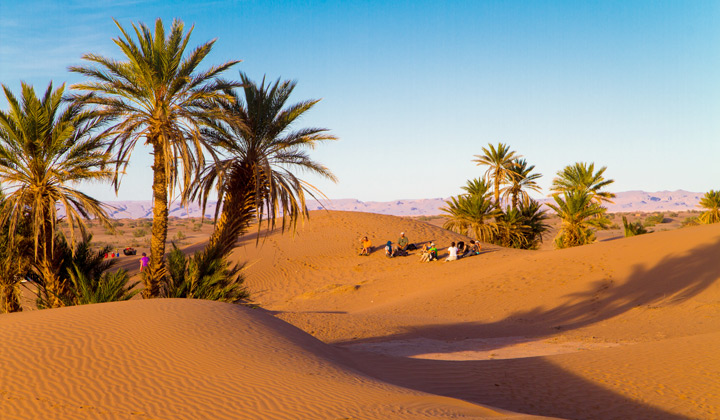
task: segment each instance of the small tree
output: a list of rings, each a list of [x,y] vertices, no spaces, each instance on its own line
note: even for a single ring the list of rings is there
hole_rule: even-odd
[[[592,196],[588,193],[584,191],[564,192],[562,196],[554,195],[555,204],[548,204],[558,215],[562,220],[561,228],[555,239],[555,244],[557,248],[565,248],[588,244],[594,242],[595,237],[593,228],[605,228],[610,222],[605,216],[605,209],[592,201]]]

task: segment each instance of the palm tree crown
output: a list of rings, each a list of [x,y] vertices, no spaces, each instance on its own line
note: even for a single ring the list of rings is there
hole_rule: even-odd
[[[513,164],[513,160],[522,157],[509,149],[509,146],[499,142],[497,148],[493,145],[489,143],[488,148],[482,147],[484,155],[475,155],[477,159],[472,160],[479,165],[486,165],[489,167],[485,173],[486,179],[492,181],[494,188],[495,205],[499,207],[500,193],[500,185],[508,178]]]
[[[125,56],[125,62],[87,53],[83,57],[91,65],[71,67],[71,71],[87,76],[91,81],[74,85],[78,89],[89,91],[89,95],[75,99],[97,106],[96,114],[116,121],[107,132],[113,137],[109,147],[115,151],[117,158],[114,185],[117,190],[123,172],[137,143],[141,139],[153,147],[154,162],[153,195],[154,205],[150,263],[146,277],[145,297],[158,296],[158,282],[166,273],[163,259],[167,234],[168,195],[181,177],[183,181],[183,190],[187,190],[195,168],[204,164],[202,148],[204,144],[200,131],[200,122],[224,117],[213,103],[228,96],[223,92],[238,85],[219,78],[220,74],[238,62],[233,60],[201,72],[196,69],[210,52],[215,40],[210,41],[185,54],[192,28],[184,35],[184,23],[175,19],[167,36],[162,20],[156,19],[154,34],[145,24],[132,25],[138,42],[115,20],[123,36],[114,40]]]
[[[218,246],[226,250],[231,249],[252,218],[266,222],[269,229],[273,228],[277,217],[282,215],[282,229],[288,226],[294,228],[298,218],[307,217],[306,194],[313,197],[320,193],[315,187],[297,177],[295,172],[301,170],[335,181],[335,176],[323,165],[311,159],[305,150],[314,148],[318,142],[337,139],[322,128],[305,128],[293,131],[290,127],[319,101],[311,100],[285,106],[296,84],[292,81],[277,81],[266,85],[264,79],[258,86],[244,74],[240,73],[244,98],[235,93],[231,99],[221,101],[223,111],[230,118],[214,125],[205,132],[214,148],[221,151],[227,157],[210,164],[204,171],[192,198],[200,198],[203,208],[214,186],[218,194],[218,201],[223,203],[221,214],[207,248]]]
[[[615,197],[615,194],[601,190],[614,182],[611,178],[607,180],[603,177],[606,167],[602,167],[595,172],[594,169],[594,163],[587,164],[583,162],[578,162],[573,165],[569,165],[557,173],[557,177],[553,181],[551,189],[557,195],[565,192],[578,191],[584,191],[588,193],[592,199],[599,202],[603,201],[612,203],[611,199]]]
[[[531,172],[535,169],[535,165],[529,165],[525,159],[514,159],[507,175],[508,186],[503,189],[503,197],[507,200],[509,196],[511,199],[512,208],[517,208],[521,200],[525,200],[530,198],[528,194],[527,190],[531,190],[539,192],[540,188],[536,182],[536,180],[542,177],[542,174]]]

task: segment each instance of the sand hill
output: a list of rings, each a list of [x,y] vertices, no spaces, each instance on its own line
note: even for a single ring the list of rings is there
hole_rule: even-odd
[[[569,419],[711,419],[720,417],[720,279],[720,226],[700,226],[608,241],[568,250],[520,251],[483,244],[483,254],[453,262],[419,263],[417,255],[387,259],[380,250],[365,258],[357,255],[357,240],[367,234],[377,246],[406,232],[412,243],[432,240],[443,248],[464,237],[414,219],[355,212],[315,212],[294,236],[275,232],[257,244],[253,235],[246,236],[232,258],[249,263],[247,284],[261,310],[210,302],[171,300],[137,301],[13,314],[0,316],[2,375],[2,414],[9,418],[321,418],[326,419],[519,418],[512,412]]]

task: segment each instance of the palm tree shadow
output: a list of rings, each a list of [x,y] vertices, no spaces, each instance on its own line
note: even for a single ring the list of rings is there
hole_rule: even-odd
[[[438,338],[449,340],[519,336],[530,338],[539,338],[557,334],[560,330],[567,331],[584,327],[613,318],[637,307],[659,308],[672,306],[694,297],[710,286],[718,279],[720,271],[720,239],[712,243],[698,246],[683,254],[668,256],[649,269],[637,264],[624,282],[608,278],[595,282],[585,291],[567,295],[565,302],[549,310],[541,306],[511,314],[505,318],[492,323],[468,322],[406,327],[404,332],[388,336],[380,336],[336,344],[348,344],[409,339],[421,337]]]
[[[665,411],[619,394],[603,386],[567,371],[543,358],[536,357],[500,360],[466,361],[454,361],[414,359],[350,351],[345,354],[354,367],[364,373],[390,383],[407,388],[527,414],[573,419],[648,419],[685,420],[691,418]]]
[[[571,373],[539,357],[501,360],[459,361],[427,360],[375,354],[354,350],[346,350],[361,371],[391,383],[418,390],[526,413],[567,418],[647,418],[676,420],[690,418],[661,410],[623,396]],[[698,246],[683,254],[668,256],[649,269],[637,264],[625,281],[618,281],[608,278],[593,283],[586,291],[567,295],[565,302],[551,309],[539,307],[514,313],[499,321],[491,323],[468,322],[406,328],[405,332],[389,336],[349,341],[338,345],[366,342],[409,340],[421,337],[442,338],[453,340],[515,336],[522,335],[530,340],[554,335],[560,330],[567,331],[588,326],[623,314],[637,307],[660,308],[676,305],[701,293],[716,281],[720,272],[720,239],[712,243]],[[587,396],[603,404],[595,406],[589,405]]]

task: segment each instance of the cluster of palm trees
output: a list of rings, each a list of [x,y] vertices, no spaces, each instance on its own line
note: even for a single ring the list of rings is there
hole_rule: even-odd
[[[246,297],[239,266],[230,267],[226,258],[252,221],[258,221],[258,231],[275,227],[294,228],[298,219],[307,217],[306,197],[314,198],[322,193],[295,175],[300,170],[336,180],[325,166],[311,159],[307,152],[320,142],[335,139],[325,128],[305,128],[293,132],[289,126],[319,101],[311,100],[287,106],[295,81],[254,82],[241,72],[239,81],[222,79],[222,75],[239,61],[229,61],[202,71],[198,69],[213,47],[214,40],[187,51],[192,28],[185,32],[183,22],[174,20],[168,34],[161,19],[156,20],[154,31],[143,23],[133,24],[131,34],[115,21],[122,35],[114,40],[124,56],[119,60],[92,54],[82,56],[87,64],[69,69],[86,77],[86,81],[72,86],[72,93],[49,85],[43,97],[38,97],[32,87],[22,83],[22,97],[18,99],[3,85],[10,110],[0,112],[0,179],[5,195],[0,204],[0,228],[7,246],[2,248],[3,267],[0,271],[0,309],[6,312],[20,310],[18,286],[21,279],[33,279],[42,293],[42,306],[55,307],[82,302],[81,280],[94,292],[120,282],[98,274],[68,269],[61,260],[74,257],[78,248],[76,229],[84,235],[81,243],[89,241],[84,220],[93,218],[111,228],[106,205],[74,188],[81,182],[109,182],[117,191],[138,141],[153,148],[153,218],[149,266],[143,272],[143,297],[179,296],[236,302]],[[184,204],[197,199],[204,208],[213,191],[218,197],[215,230],[206,248],[185,262],[176,255],[169,270],[165,259],[169,201],[177,196]],[[58,207],[63,207],[70,235],[63,253],[57,244],[66,240],[59,228]]]
[[[503,143],[499,143],[496,148],[492,143],[483,149],[484,154],[476,156],[475,163],[488,166],[484,177],[468,181],[464,189],[465,193],[451,199],[443,210],[449,215],[443,227],[462,234],[471,234],[481,240],[508,247],[527,249],[536,248],[542,240],[542,235],[549,228],[545,223],[546,213],[538,202],[529,197],[528,190],[540,191],[536,181],[542,174],[533,173],[534,165],[529,165],[525,159]]]
[[[467,193],[452,198],[443,209],[449,215],[443,227],[464,234],[471,234],[481,240],[508,247],[534,249],[542,242],[544,234],[548,229],[546,212],[541,209],[541,204],[529,196],[528,191],[541,191],[536,181],[543,175],[533,172],[535,165],[529,165],[525,159],[505,144],[499,142],[497,146],[490,144],[482,149],[483,155],[476,155],[475,163],[488,167],[483,178],[471,180],[463,188]],[[583,245],[595,241],[594,229],[607,227],[609,221],[605,215],[606,211],[602,204],[615,196],[603,189],[615,181],[604,179],[605,166],[595,171],[594,163],[575,163],[558,172],[552,183],[552,198],[554,202],[547,205],[563,220],[554,245],[561,248]]]

